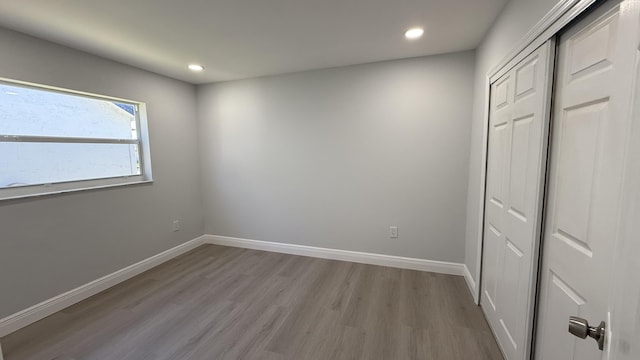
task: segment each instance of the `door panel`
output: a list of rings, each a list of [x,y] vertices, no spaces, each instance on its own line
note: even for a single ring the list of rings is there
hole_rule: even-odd
[[[501,301],[500,324],[510,343],[509,345],[516,349],[524,340],[525,333],[518,328],[522,325],[522,309],[521,311],[523,292],[522,283],[520,283],[526,262],[525,256],[524,252],[516,247],[509,239],[505,237],[504,255],[501,280],[498,297]],[[510,297],[510,301],[504,301]]]
[[[557,172],[557,181],[556,212],[553,227],[553,236],[586,255],[590,257],[592,252],[590,242],[589,229],[592,200],[591,194],[594,189],[595,171],[598,167],[598,151],[597,147],[601,120],[607,118],[608,99],[600,102],[577,106],[563,112],[561,132],[563,136],[558,145],[559,165]]]
[[[511,156],[509,189],[510,209],[508,210],[512,216],[519,218],[523,222],[527,221],[526,211],[527,193],[528,168],[530,147],[529,140],[531,136],[532,126],[535,119],[533,115],[529,115],[522,118],[513,120],[513,132]]]
[[[547,205],[541,267],[539,306],[535,358],[551,360],[564,359],[597,360],[603,356],[595,341],[579,339],[568,333],[568,318],[573,315],[587,319],[593,325],[608,319],[609,285],[612,279],[612,258],[620,212],[621,188],[628,128],[630,123],[629,108],[631,89],[629,75],[633,73],[636,51],[628,36],[638,34],[637,10],[631,11],[633,1],[609,1],[562,34],[559,39],[557,73],[556,77]]]
[[[516,72],[516,101],[531,93],[535,91],[535,86],[536,72],[538,59],[539,58],[535,57],[520,67]]]
[[[545,338],[547,342],[543,348],[543,357],[547,359],[574,359],[574,351],[573,336],[566,331],[567,325],[567,319],[566,314],[574,314],[581,317],[581,307],[585,304],[585,300],[573,289],[565,282],[553,272],[549,272],[549,280],[547,284],[546,292],[550,302],[555,305],[549,309],[548,317],[549,327],[566,329],[565,331],[549,337]]]
[[[554,48],[551,41],[541,47],[492,84],[488,150],[487,188],[485,214],[481,305],[507,359],[524,359],[529,357],[533,306],[533,293],[537,271],[538,243],[540,232],[542,181],[546,167],[550,90]]]

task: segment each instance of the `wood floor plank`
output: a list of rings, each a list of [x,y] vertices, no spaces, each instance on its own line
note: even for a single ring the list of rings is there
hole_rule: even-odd
[[[205,245],[1,339],[6,360],[51,360],[55,359],[94,360],[114,359],[123,360],[224,360],[245,359],[249,360],[404,359],[502,359],[497,345],[479,308],[474,304],[462,277],[455,276],[211,245]]]

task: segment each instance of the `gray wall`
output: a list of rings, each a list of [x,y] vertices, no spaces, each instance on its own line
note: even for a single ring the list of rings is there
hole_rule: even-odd
[[[468,172],[469,141],[474,69],[474,52],[452,54],[362,65],[200,86],[198,96],[206,230],[210,234],[463,263]],[[389,225],[399,225],[399,239],[388,239]]]
[[[0,201],[0,318],[57,295],[201,235],[204,229],[199,187],[195,92],[194,86],[6,30],[0,28],[0,77],[16,79],[146,102],[148,106],[153,172],[155,181],[152,185],[132,186],[14,201]],[[173,218],[182,220],[182,230],[175,233],[170,230]]]
[[[481,230],[479,218],[481,187],[480,189],[483,146],[482,141],[486,91],[485,84],[487,73],[502,60],[516,44],[538,22],[560,1],[556,0],[511,0],[504,9],[478,49],[475,70],[475,83],[473,99],[473,114],[471,134],[471,146],[468,190],[465,259],[465,263],[477,283],[478,276],[476,271],[477,261],[477,255],[480,250],[478,246],[478,235]]]

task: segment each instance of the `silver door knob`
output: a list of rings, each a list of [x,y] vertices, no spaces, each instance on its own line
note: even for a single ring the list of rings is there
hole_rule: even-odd
[[[603,350],[604,346],[605,334],[605,329],[606,325],[603,320],[598,326],[594,327],[589,325],[588,321],[584,319],[579,317],[571,316],[569,322],[569,332],[577,337],[584,339],[588,336],[592,338],[597,341],[599,349]]]

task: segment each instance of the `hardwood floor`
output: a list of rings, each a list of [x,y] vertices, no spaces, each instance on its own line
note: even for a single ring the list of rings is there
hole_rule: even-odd
[[[272,360],[357,359],[375,360],[416,359],[503,359],[480,309],[473,302],[462,277],[210,245],[205,245],[2,339],[5,360],[79,360],[250,359]]]

